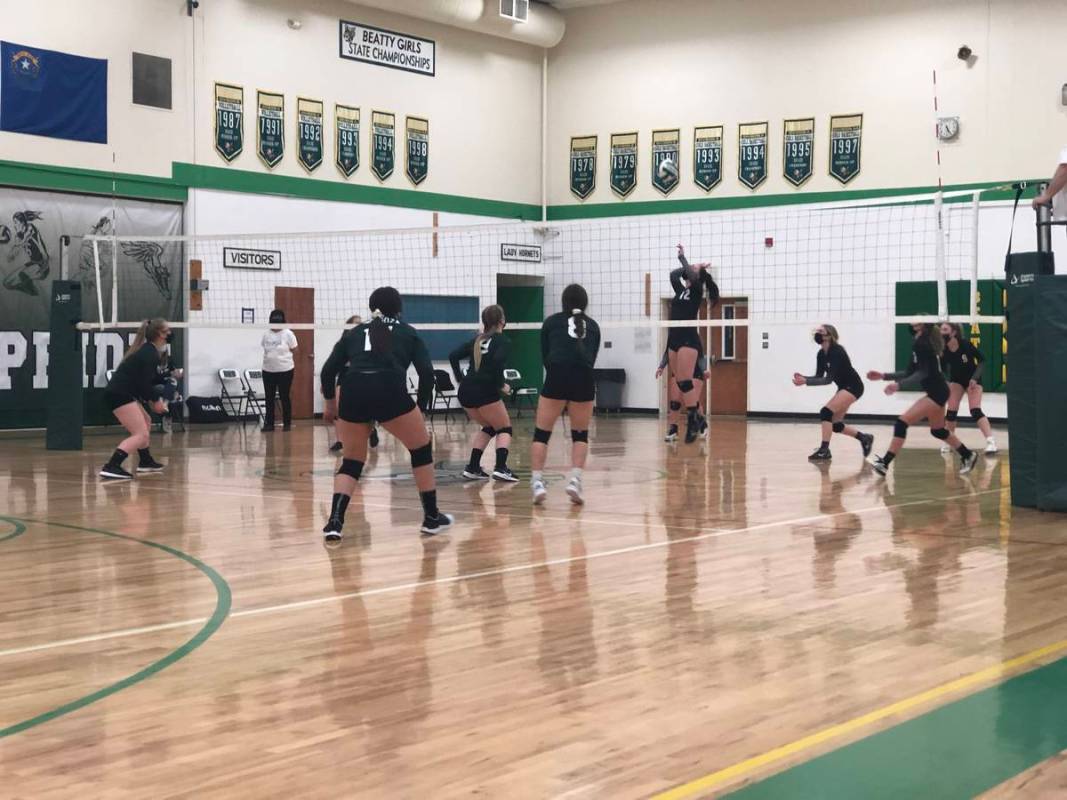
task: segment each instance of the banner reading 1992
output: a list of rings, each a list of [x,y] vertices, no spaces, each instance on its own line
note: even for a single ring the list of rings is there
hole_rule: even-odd
[[[738,177],[741,182],[750,189],[756,189],[767,178],[767,155],[768,123],[748,123],[739,125]]]
[[[323,139],[322,135],[323,121],[323,102],[298,97],[297,108],[298,159],[306,171],[312,172],[320,165],[323,159]]]
[[[570,160],[570,189],[578,198],[584,200],[594,191],[596,182],[596,163],[597,137],[595,136],[571,137]]]
[[[829,170],[831,175],[843,184],[847,184],[859,173],[861,164],[862,114],[832,116],[830,122],[830,161]]]

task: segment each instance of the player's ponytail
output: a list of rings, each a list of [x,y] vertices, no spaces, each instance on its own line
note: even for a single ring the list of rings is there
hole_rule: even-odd
[[[934,354],[939,357],[943,354],[945,348],[945,344],[943,336],[940,332],[939,326],[928,323],[922,323],[922,330],[919,338],[925,339]]]
[[[391,352],[392,344],[392,331],[385,319],[394,320],[398,317],[402,309],[402,301],[399,293],[394,287],[379,287],[370,296],[369,305],[372,311],[372,320],[367,330],[372,352],[387,354]]]
[[[122,360],[124,361],[140,349],[146,341],[154,342],[167,327],[167,321],[161,318],[147,319],[139,326],[132,344],[125,353]]]
[[[587,328],[585,311],[588,305],[588,295],[585,289],[579,284],[570,284],[564,290],[562,294],[563,311],[571,315],[573,322],[573,328],[578,339],[580,340],[585,338]]]
[[[718,287],[709,270],[705,269],[701,271],[700,278],[703,281],[708,301],[708,307],[713,308],[718,302],[720,298],[720,292]]]
[[[482,356],[481,348],[483,341],[489,337],[492,330],[502,324],[504,320],[504,310],[500,305],[494,304],[483,309],[481,316],[483,331],[475,337],[472,350],[473,367],[476,372],[480,367]]]

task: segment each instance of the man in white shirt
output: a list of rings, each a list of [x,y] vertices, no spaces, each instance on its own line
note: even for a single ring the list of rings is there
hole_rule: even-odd
[[[1053,211],[1053,218],[1057,220],[1067,220],[1067,146],[1060,153],[1058,166],[1045,191],[1036,197],[1033,201],[1033,207],[1052,205]]]

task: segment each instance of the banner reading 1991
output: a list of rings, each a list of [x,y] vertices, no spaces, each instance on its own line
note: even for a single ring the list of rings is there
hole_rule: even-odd
[[[595,189],[597,137],[595,136],[571,137],[570,166],[570,188],[573,194],[584,201]]]
[[[267,167],[272,168],[278,164],[284,155],[284,95],[258,91],[257,96],[258,115],[257,138],[257,152],[261,160]]]

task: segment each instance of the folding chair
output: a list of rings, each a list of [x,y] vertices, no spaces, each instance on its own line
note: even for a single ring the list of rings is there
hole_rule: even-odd
[[[455,410],[452,406],[452,401],[457,398],[456,388],[449,373],[444,370],[439,369],[435,369],[434,372],[435,383],[432,407],[433,412],[437,411],[440,403],[444,403],[444,409],[446,418]]]
[[[266,402],[266,397],[261,369],[247,369],[243,372],[245,395],[249,408],[255,412],[260,423],[265,420]]]
[[[220,386],[220,399],[225,410],[235,419],[244,421],[245,405],[247,401],[247,393],[244,382],[235,368],[223,368],[218,371]]]
[[[537,388],[531,387],[523,387],[521,384],[522,378],[521,374],[517,369],[511,368],[506,368],[503,372],[504,379],[511,386],[512,405],[516,412],[517,417],[521,416],[521,401],[525,399],[530,402],[531,408],[536,408],[539,392]]]

